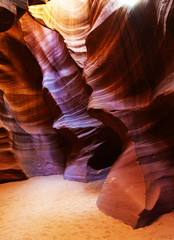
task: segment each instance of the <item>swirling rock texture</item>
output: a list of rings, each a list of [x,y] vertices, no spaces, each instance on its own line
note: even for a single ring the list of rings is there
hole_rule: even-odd
[[[174,86],[173,75],[174,63],[174,53],[173,49],[174,37],[171,25],[173,24],[173,1],[163,1],[159,2],[151,1],[141,2],[136,8],[129,11],[123,7],[117,8],[117,4],[112,1],[94,1],[90,17],[91,30],[87,39],[88,59],[84,71],[88,84],[93,88],[93,92],[90,97],[88,107],[93,115],[102,121],[104,115],[107,116],[109,124],[110,115],[117,117],[125,124],[128,129],[133,142],[128,144],[120,157],[111,170],[103,187],[97,203],[99,208],[106,213],[120,219],[134,227],[140,227],[150,224],[156,217],[165,212],[171,212],[174,208],[174,167],[173,163],[174,157],[174,129],[172,124],[173,120],[174,94],[173,95]],[[93,68],[90,66],[97,66]],[[110,9],[111,13],[107,10]]]
[[[0,38],[1,59],[0,86],[3,91],[2,98],[3,107],[1,111],[3,115],[2,120],[9,130],[11,134],[12,147],[19,162],[25,173],[28,177],[38,175],[46,175],[59,173],[63,173],[64,165],[64,157],[63,148],[58,146],[62,145],[56,131],[52,129],[53,118],[51,112],[48,107],[50,102],[47,100],[48,106],[46,105],[40,84],[41,84],[42,76],[40,68],[35,59],[25,45],[21,34],[17,23],[7,32],[1,33]],[[7,111],[3,110],[4,107]],[[55,160],[54,164],[51,163]]]
[[[116,158],[121,151],[121,145],[119,136],[96,119],[89,116],[87,112],[87,108],[90,88],[85,84],[81,69],[76,64],[72,59],[62,38],[59,33],[42,26],[26,14],[23,17],[20,22],[16,22],[10,30],[1,33],[0,37],[1,65],[0,87],[16,121],[20,128],[13,132],[12,144],[22,168],[28,177],[39,175],[46,175],[64,173],[64,178],[82,181],[89,181],[105,177]],[[109,156],[109,161],[105,158]]]
[[[10,168],[18,169],[14,179],[18,179],[40,175],[46,175],[64,173],[64,178],[71,180],[86,181],[95,180],[104,177],[109,173],[103,186],[97,202],[98,208],[107,214],[119,219],[135,228],[142,227],[148,225],[162,214],[172,211],[174,207],[174,129],[173,125],[174,115],[174,53],[173,49],[174,39],[174,5],[173,0],[162,1],[142,1],[133,8],[129,8],[120,0],[116,1],[108,0],[65,1],[53,0],[44,5],[30,8],[30,12],[36,17],[38,23],[27,13],[7,31],[0,33],[0,83],[2,104],[1,111],[1,122],[2,166],[5,170],[8,177],[2,177],[1,181],[14,180],[8,173]]]
[[[10,109],[7,103],[3,97],[3,93],[4,92],[0,91],[0,157],[1,161],[0,168],[0,182],[2,182],[26,179],[26,176],[23,171],[20,165],[12,146],[13,144],[12,137],[12,133],[10,130],[10,126],[16,126],[15,121],[11,114]],[[8,121],[8,127],[6,124]]]
[[[85,41],[89,32],[90,28],[89,21],[89,14],[92,0],[77,0],[73,1],[69,0],[61,1],[63,0],[51,0],[47,5],[30,6],[30,10],[35,18],[44,23],[50,28],[59,32],[63,37],[65,41],[71,55],[79,67],[84,68],[87,58],[87,51]]]
[[[83,79],[82,74],[70,56],[62,37],[56,32],[42,26],[35,21],[30,16],[25,15],[20,21],[23,34],[26,44],[38,61],[42,69],[43,79],[42,85],[44,89],[50,93],[56,104],[61,109],[62,115],[61,117],[54,121],[53,127],[57,129],[64,129],[58,132],[66,136],[70,134],[73,142],[73,147],[67,159],[66,168],[64,175],[65,179],[75,179],[83,181],[105,177],[108,172],[110,164],[106,163],[107,154],[109,154],[111,158],[111,164],[115,159],[115,157],[121,152],[120,140],[117,134],[113,133],[108,127],[104,127],[103,124],[94,118],[90,117],[87,112],[87,107],[89,96],[85,87],[85,82],[83,85]],[[103,159],[99,165],[95,164],[98,169],[94,170],[90,165],[86,166],[84,163],[96,161],[102,156]],[[110,145],[110,150],[106,147],[112,139],[115,143]],[[71,132],[67,133],[67,129],[71,129]],[[104,170],[100,170],[103,168],[102,165],[106,166]],[[101,151],[98,149],[104,149]],[[105,133],[107,129],[107,134]]]

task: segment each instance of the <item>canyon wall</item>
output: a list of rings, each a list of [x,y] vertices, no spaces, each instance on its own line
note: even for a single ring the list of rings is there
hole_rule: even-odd
[[[174,126],[174,30],[174,4],[172,0],[162,1],[141,1],[132,8],[125,5],[120,0],[116,1],[109,0],[67,1],[53,0],[44,5],[33,6],[17,21],[1,29],[0,38],[0,140],[0,152],[1,156],[0,169],[0,181],[4,182],[24,179],[40,175],[63,174],[65,179],[86,182],[106,178],[97,202],[99,209],[107,214],[119,219],[135,228],[147,226],[161,215],[174,210]],[[17,14],[3,5],[12,15]],[[1,26],[7,22],[1,17]],[[16,6],[20,13],[21,6]]]

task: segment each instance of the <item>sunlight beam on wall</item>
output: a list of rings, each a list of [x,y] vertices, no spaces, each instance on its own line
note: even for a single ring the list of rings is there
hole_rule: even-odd
[[[132,7],[139,3],[141,0],[121,0],[122,4],[126,5],[127,6]]]

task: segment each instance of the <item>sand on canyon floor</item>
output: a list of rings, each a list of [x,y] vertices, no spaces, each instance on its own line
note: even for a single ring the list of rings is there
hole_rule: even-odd
[[[86,183],[67,181],[60,175],[35,177],[28,180],[16,182],[6,183],[0,185],[0,240],[108,240],[174,240],[174,210],[172,213],[163,215],[155,222],[151,225],[147,227],[135,230],[120,221],[106,215],[99,211],[96,205],[97,198],[104,180],[100,180],[95,182]]]

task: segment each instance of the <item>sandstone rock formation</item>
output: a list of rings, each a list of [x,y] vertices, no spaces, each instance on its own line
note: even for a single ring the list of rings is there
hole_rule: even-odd
[[[12,133],[10,130],[12,125],[13,125],[15,129],[16,124],[14,118],[12,118],[11,112],[7,103],[4,99],[3,97],[3,93],[4,92],[0,91],[0,140],[0,157],[1,161],[0,166],[0,182],[2,183],[7,181],[11,181],[23,179],[26,179],[26,176],[23,171],[20,165],[14,150],[13,151]],[[8,127],[6,124],[8,121]]]
[[[101,210],[117,218],[124,219],[125,222],[135,227],[147,225],[162,213],[171,211],[174,207],[174,169],[173,165],[174,153],[174,129],[170,122],[173,122],[174,100],[173,90],[174,85],[173,72],[174,66],[173,35],[171,28],[167,28],[173,23],[173,1],[169,1],[159,4],[153,1],[143,2],[129,12],[124,8],[113,9],[112,13],[106,18],[105,14],[103,19],[103,10],[108,14],[107,8],[111,9],[109,3],[105,4],[101,1],[95,1],[96,5],[94,4],[91,10],[91,31],[87,39],[88,59],[84,71],[88,84],[94,89],[90,97],[88,107],[102,122],[102,113],[96,112],[102,108],[104,112],[118,118],[125,124],[134,143],[134,148],[137,155],[132,156],[127,147],[119,160],[121,163],[121,170],[118,161],[112,168],[101,193],[98,200],[98,205]],[[142,196],[144,190],[139,187],[142,178],[138,181],[142,171],[145,183],[146,197],[143,202]],[[137,170],[137,178],[134,178],[135,166]],[[96,68],[91,68],[91,65],[100,66]],[[125,209],[130,218],[126,217]],[[127,174],[127,166],[130,167]]]
[[[172,211],[174,207],[174,129],[173,125],[174,117],[174,33],[173,29],[174,19],[174,0],[161,1],[143,0],[133,8],[129,8],[120,0],[116,1],[108,0],[65,1],[51,0],[48,4],[30,8],[30,13],[36,18],[34,19],[27,13],[18,21],[9,21],[6,27],[4,15],[0,19],[2,26],[0,36],[0,51],[1,127],[0,135],[2,160],[0,166],[2,173],[1,182],[26,178],[38,175],[46,175],[63,173],[65,179],[81,181],[87,181],[96,180],[107,176],[97,202],[98,207],[104,212],[136,228],[148,225],[162,214]],[[5,11],[12,12],[7,6],[1,5]],[[15,0],[11,0],[18,11],[21,6],[15,5]],[[24,13],[25,8],[23,8],[19,17]]]

